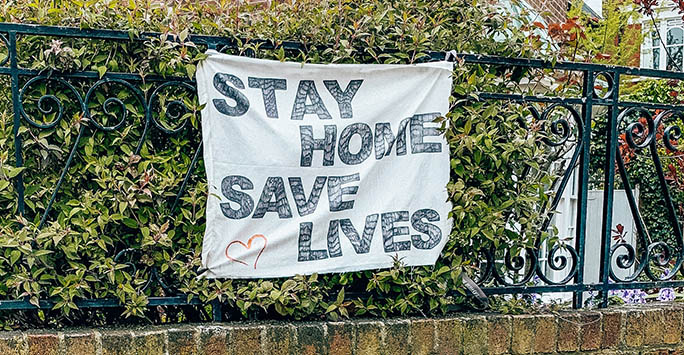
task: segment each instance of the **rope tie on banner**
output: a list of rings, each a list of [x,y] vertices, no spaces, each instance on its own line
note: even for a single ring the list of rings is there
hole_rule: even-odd
[[[457,62],[459,59],[457,55],[459,53],[455,50],[451,50],[446,52],[445,53],[445,61],[452,62]]]
[[[488,298],[483,291],[467,274],[463,273],[462,276],[462,280],[463,284],[466,289],[475,299],[479,305],[474,307],[475,309],[480,310],[484,310],[489,307],[489,303]]]

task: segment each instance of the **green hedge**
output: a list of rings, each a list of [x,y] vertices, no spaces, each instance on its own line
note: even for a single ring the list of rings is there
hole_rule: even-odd
[[[66,89],[56,84],[38,84],[28,89],[24,105],[29,115],[39,122],[53,122],[56,114],[40,112],[37,100],[43,94],[54,94],[64,105],[64,117],[54,129],[40,130],[21,125],[25,161],[26,218],[17,217],[16,193],[10,180],[21,171],[14,167],[13,127],[8,78],[4,78],[0,122],[0,299],[28,299],[33,303],[50,298],[57,302],[53,310],[0,313],[0,323],[6,327],[47,326],[93,323],[204,321],[209,318],[206,307],[145,308],[149,296],[169,295],[156,284],[144,287],[154,265],[168,284],[190,297],[204,301],[223,300],[228,318],[337,318],[346,316],[441,313],[466,301],[460,275],[475,270],[478,258],[473,251],[492,246],[498,250],[533,246],[544,234],[536,233],[541,226],[545,192],[553,176],[546,171],[548,152],[537,143],[543,131],[522,129],[518,121],[526,116],[522,107],[474,100],[471,94],[479,90],[502,91],[512,68],[458,65],[455,71],[450,126],[446,134],[452,150],[452,179],[448,186],[453,205],[454,228],[443,254],[435,267],[402,267],[399,261],[394,269],[265,280],[209,280],[196,278],[199,266],[207,188],[201,161],[176,212],[171,214],[170,206],[199,142],[199,105],[187,91],[172,88],[161,94],[156,116],[171,127],[188,117],[192,126],[169,138],[152,130],[139,155],[133,154],[142,133],[144,112],[133,91],[111,83],[98,87],[91,102],[92,119],[102,124],[115,124],[125,112],[116,104],[107,105],[110,115],[102,110],[107,98],[116,97],[124,103],[129,118],[123,127],[109,134],[92,130]],[[266,9],[236,5],[234,1],[185,3],[168,6],[159,2],[77,1],[46,3],[21,0],[0,8],[0,21],[128,30],[133,38],[142,31],[158,31],[186,38],[187,33],[297,41],[311,45],[309,52],[265,51],[247,43],[228,53],[241,54],[250,49],[260,58],[323,63],[409,63],[421,59],[427,50],[485,53],[507,56],[533,56],[543,45],[510,24],[523,21],[498,13],[488,3],[426,0],[300,1],[278,4]],[[51,38],[23,35],[18,38],[20,65],[26,68],[150,74],[192,76],[205,48],[166,41],[124,42]],[[71,166],[44,228],[36,228],[71,148],[82,128],[84,133]],[[118,298],[123,308],[97,311],[78,309],[73,301],[86,298]],[[190,110],[181,117],[166,111],[166,102],[182,99]],[[82,95],[95,83],[72,82]],[[139,86],[147,99],[156,86],[146,82]],[[127,247],[136,249],[116,262],[114,257]],[[375,48],[397,48],[397,54],[382,54]],[[344,296],[352,291],[366,295],[363,299]],[[328,49],[316,49],[316,44],[330,45]],[[45,100],[44,110],[55,103]]]

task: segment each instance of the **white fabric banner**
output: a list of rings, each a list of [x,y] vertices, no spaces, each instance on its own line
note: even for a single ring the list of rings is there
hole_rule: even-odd
[[[448,216],[451,208],[446,189],[450,168],[449,147],[434,120],[448,111],[453,63],[441,62],[412,65],[392,65],[306,64],[255,59],[226,55],[211,50],[197,70],[197,84],[200,103],[206,104],[202,112],[204,158],[209,190],[206,212],[206,230],[203,243],[202,262],[208,278],[255,278],[284,277],[302,274],[355,271],[391,267],[397,255],[406,265],[431,265],[436,262],[450,234],[451,222]]]

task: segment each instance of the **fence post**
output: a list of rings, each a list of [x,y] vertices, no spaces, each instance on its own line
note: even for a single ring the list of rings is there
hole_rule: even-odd
[[[582,107],[582,119],[583,133],[580,144],[582,145],[578,172],[580,179],[578,186],[578,199],[576,229],[575,248],[578,260],[577,265],[578,270],[575,279],[577,285],[584,285],[584,251],[586,231],[587,202],[589,178],[590,146],[591,138],[591,127],[592,111],[594,91],[594,72],[590,70],[584,71],[583,90],[583,98],[585,101]],[[581,308],[583,304],[583,290],[573,292],[573,308]]]
[[[612,89],[610,97],[611,103],[608,109],[608,118],[606,134],[606,157],[604,171],[602,226],[601,260],[600,279],[602,286],[602,298],[601,307],[606,307],[608,303],[608,293],[607,288],[609,283],[611,264],[610,254],[611,244],[611,237],[615,173],[615,168],[617,145],[617,119],[619,112],[618,102],[619,100],[619,86],[620,74],[615,70],[612,79]]]

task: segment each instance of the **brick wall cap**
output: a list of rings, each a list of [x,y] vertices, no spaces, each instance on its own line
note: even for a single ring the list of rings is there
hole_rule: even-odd
[[[552,313],[527,314],[473,313],[454,313],[431,318],[415,317],[381,319],[377,318],[345,319],[337,321],[252,321],[246,322],[128,326],[94,328],[80,327],[57,329],[38,329],[0,332],[0,348],[9,354],[39,343],[52,346],[59,343],[60,354],[78,353],[70,350],[70,346],[91,346],[101,354],[104,345],[109,346],[155,346],[162,351],[182,349],[197,351],[204,349],[224,349],[229,352],[237,349],[234,336],[247,337],[252,342],[241,345],[262,352],[272,348],[290,354],[302,354],[321,351],[339,354],[351,349],[387,351],[392,346],[419,353],[450,353],[454,349],[460,349],[465,353],[484,353],[501,354],[518,351],[558,352],[569,351],[592,351],[598,354],[623,351],[642,352],[657,350],[682,350],[681,335],[684,328],[684,303],[654,303],[646,305],[630,305],[605,309],[569,310]],[[513,336],[533,333],[534,341],[523,342]],[[643,332],[646,325],[654,330],[650,335]],[[412,340],[420,337],[425,341],[415,345]],[[285,333],[287,338],[276,337]],[[248,334],[261,334],[255,338]],[[488,334],[493,328],[497,332]],[[329,347],[334,343],[336,348]]]

